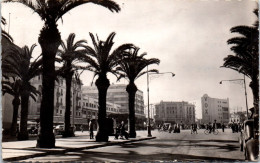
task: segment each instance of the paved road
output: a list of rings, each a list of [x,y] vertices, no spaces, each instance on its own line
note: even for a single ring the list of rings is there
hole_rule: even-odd
[[[117,162],[144,161],[201,161],[205,160],[228,161],[244,161],[243,157],[242,152],[239,151],[238,137],[238,133],[232,133],[229,129],[224,132],[225,133],[221,132],[217,135],[206,135],[202,132],[205,130],[199,130],[198,134],[194,135],[193,133],[192,136],[188,130],[183,131],[179,134],[168,133],[164,132],[153,131],[152,135],[158,137],[152,140],[139,142],[120,145],[113,146],[81,151],[77,152],[70,152],[63,155],[50,155],[43,157],[38,157],[22,161],[29,161],[36,162],[34,161],[44,162],[49,161],[53,162],[66,161],[74,161]],[[141,134],[145,135],[148,133],[144,131],[138,131],[139,136]]]

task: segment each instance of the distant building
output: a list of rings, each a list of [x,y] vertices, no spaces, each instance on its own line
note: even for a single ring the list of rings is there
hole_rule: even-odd
[[[234,123],[232,122],[236,123],[240,123],[244,122],[247,118],[247,112],[245,111],[242,112],[241,110],[240,112],[236,112],[230,113],[230,119],[229,123]]]
[[[202,109],[202,123],[213,123],[215,119],[217,123],[223,123],[227,124],[229,121],[229,99],[223,99],[211,98],[206,94],[201,97]]]
[[[160,103],[155,105],[155,116],[154,116],[156,125],[157,124],[166,123],[182,123],[188,125],[195,123],[195,105],[187,102],[181,101],[183,102],[171,102],[161,101]]]
[[[109,102],[113,104],[117,104],[121,106],[120,110],[118,111],[122,114],[128,114],[129,112],[129,103],[128,94],[126,91],[126,85],[122,84],[113,84],[109,86],[107,93],[107,102]],[[143,93],[141,90],[137,90],[135,98],[135,113],[136,117],[141,118],[145,118],[144,110],[144,106]],[[94,98],[98,98],[98,91],[96,86],[84,86],[82,90],[82,95],[85,96],[89,96]]]

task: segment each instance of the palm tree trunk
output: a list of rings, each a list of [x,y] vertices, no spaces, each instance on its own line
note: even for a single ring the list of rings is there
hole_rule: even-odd
[[[98,118],[98,131],[96,137],[96,141],[101,142],[107,142],[108,140],[108,135],[106,123],[106,100],[107,90],[110,84],[108,79],[107,79],[106,75],[100,75],[98,79],[96,81],[96,83],[95,83],[98,89],[98,93],[99,95],[98,100],[99,98]]]
[[[21,98],[21,111],[20,126],[20,130],[18,134],[18,140],[28,140],[29,138],[28,132],[27,129],[28,112],[28,110],[29,94],[28,92],[26,93],[22,93]]]
[[[55,73],[55,57],[56,53],[61,41],[61,37],[54,20],[52,21],[47,21],[48,24],[45,24],[45,25],[41,31],[40,35],[38,40],[42,50],[43,65],[42,78],[43,76],[42,85],[42,101],[40,111],[40,134],[38,135],[37,144],[36,146],[42,148],[51,148],[55,147],[55,137],[53,131],[53,122],[54,100],[54,90],[56,74]]]
[[[132,83],[130,80],[130,83],[127,85],[126,90],[128,92],[129,96],[129,116],[130,126],[129,137],[132,138],[136,138],[135,121],[135,95],[137,91],[137,88],[133,81]]]
[[[12,102],[13,106],[13,115],[11,127],[10,132],[11,130],[11,136],[16,136],[17,128],[17,121],[18,111],[20,103],[20,101],[19,96],[15,96]]]
[[[71,100],[71,89],[72,75],[74,74],[68,74],[66,77],[66,106],[65,115],[65,119],[64,124],[65,122],[65,132],[63,136],[64,137],[68,137],[73,136],[71,132],[70,131],[70,116]]]

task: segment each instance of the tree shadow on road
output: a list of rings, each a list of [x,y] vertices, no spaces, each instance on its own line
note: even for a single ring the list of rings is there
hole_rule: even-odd
[[[173,143],[172,144],[167,141],[167,143],[162,143],[162,141],[160,140],[154,140],[153,142],[145,143],[141,142],[129,144],[124,144],[120,145],[121,147],[126,148],[131,148],[146,147],[165,148],[174,148],[183,146],[196,147],[212,148],[226,150],[226,152],[231,152],[239,150],[239,144],[237,143],[229,144],[231,143],[226,144],[228,143],[222,144],[218,142],[220,141],[207,141],[201,140],[203,141],[185,140],[177,141],[176,140],[177,144]],[[212,142],[217,142],[217,144],[212,144]],[[179,143],[177,142],[181,142],[182,144]]]
[[[159,161],[227,161],[233,161],[231,162],[238,161],[244,161],[242,160],[227,158],[222,158],[210,156],[203,156],[193,155],[181,154],[161,153],[150,154],[144,155],[146,154],[140,154],[137,152],[129,150],[128,150],[123,153],[98,152],[90,151],[83,151],[76,153],[72,153],[71,156],[75,157],[76,155],[78,159],[73,161],[83,160],[90,161],[98,162],[102,161],[111,160],[118,162],[119,161],[129,162],[138,161],[145,162],[150,161],[154,162]],[[69,152],[67,156],[70,155]]]

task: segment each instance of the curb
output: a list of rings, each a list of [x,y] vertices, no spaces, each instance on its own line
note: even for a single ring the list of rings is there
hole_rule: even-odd
[[[68,152],[78,151],[88,149],[92,149],[104,147],[117,145],[130,143],[135,142],[149,140],[157,138],[155,137],[151,137],[147,138],[143,138],[131,140],[126,141],[114,142],[108,142],[104,144],[88,146],[84,147],[76,148],[64,148],[61,150],[53,151],[55,150],[49,151],[47,151],[42,153],[38,153],[30,155],[24,156],[20,156],[9,158],[3,159],[3,161],[17,161],[32,158],[37,157],[41,157],[49,155],[60,154],[64,154]]]

